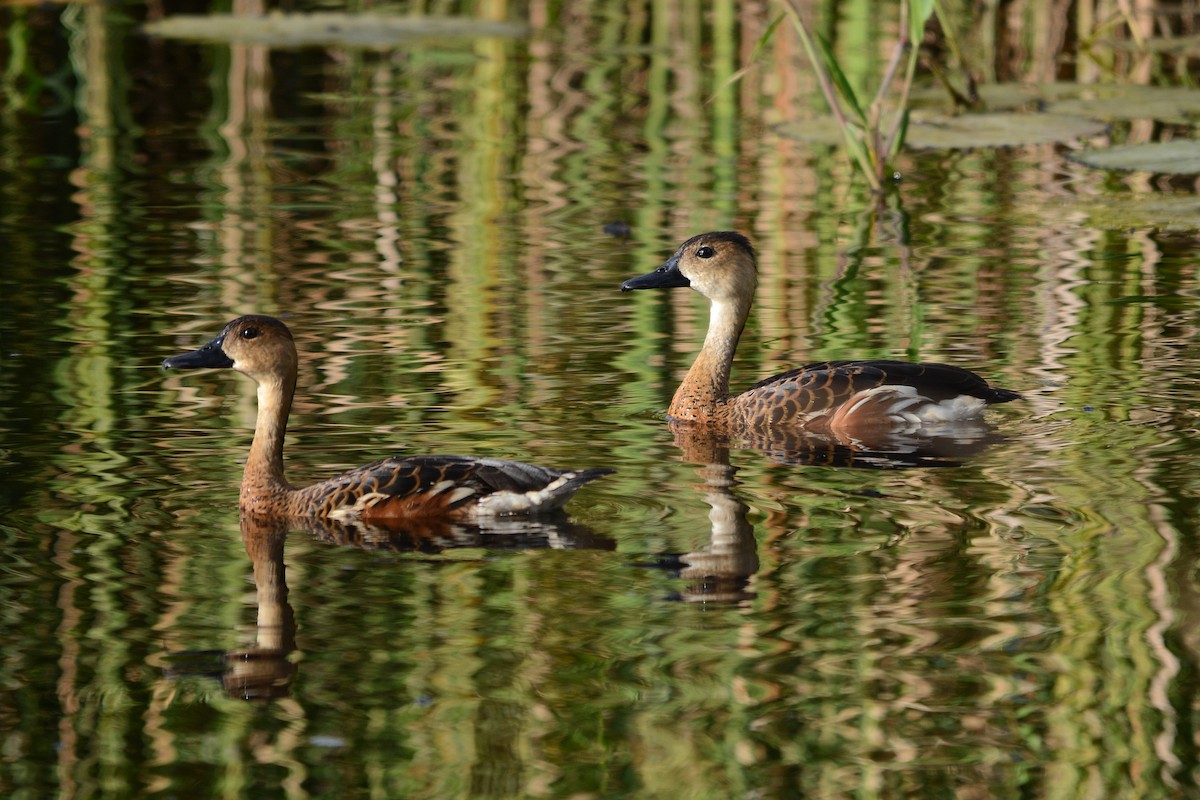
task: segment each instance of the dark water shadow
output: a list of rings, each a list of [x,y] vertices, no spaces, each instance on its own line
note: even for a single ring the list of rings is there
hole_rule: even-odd
[[[436,521],[394,526],[340,523],[326,520],[295,521],[284,518],[264,518],[242,513],[240,520],[242,537],[252,568],[256,592],[255,638],[251,646],[232,650],[184,651],[167,654],[165,674],[168,678],[205,677],[219,681],[228,696],[253,701],[266,701],[288,695],[297,667],[291,655],[296,651],[296,614],[289,601],[284,554],[287,537],[295,531],[304,531],[317,540],[341,546],[378,551],[432,554],[455,548],[476,548],[492,550],[581,549],[615,550],[616,542],[568,519],[565,514],[545,517],[500,519],[478,526]]]

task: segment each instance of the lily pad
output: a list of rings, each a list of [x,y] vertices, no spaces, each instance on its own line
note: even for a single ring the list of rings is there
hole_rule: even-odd
[[[916,149],[967,149],[985,147],[1023,146],[1067,141],[1103,133],[1106,128],[1105,123],[1082,117],[1058,114],[1006,112],[954,115],[913,115],[908,129],[907,144]]]
[[[831,116],[821,116],[780,124],[775,127],[776,132],[785,138],[815,144],[838,146],[845,142],[845,137],[835,118]]]
[[[1184,88],[1121,85],[1083,86],[1083,91],[1077,96],[1051,101],[1046,110],[1056,113],[1084,115],[1109,121],[1147,119],[1179,124],[1188,124],[1200,119],[1200,90]]]
[[[1037,86],[1029,84],[1005,83],[1003,84],[982,84],[977,87],[977,92],[984,108],[989,111],[1013,110],[1044,102],[1045,98]],[[910,96],[910,107],[914,110],[951,111],[951,98],[946,89],[939,84],[925,86],[913,90]]]
[[[460,17],[405,16],[370,13],[351,14],[322,12],[309,14],[291,13],[274,13],[263,16],[237,16],[225,14],[200,15],[178,15],[147,23],[145,28],[148,33],[165,37],[208,42],[261,44],[282,47],[331,46],[386,47],[415,40],[434,39],[514,38],[526,35],[528,29],[522,24]]]
[[[906,141],[907,146],[918,149],[969,149],[991,147],[1022,146],[1067,141],[1103,133],[1106,128],[1106,123],[1080,117],[1030,112],[999,112],[995,113],[953,115],[914,113],[911,118]],[[788,138],[817,144],[840,145],[845,139],[834,117],[815,117],[777,126],[776,131]]]
[[[993,112],[1020,109],[1035,111],[1043,110],[1044,104],[1061,100],[1078,98],[1097,88],[1092,85],[1062,82],[1048,82],[1039,84],[1017,83],[980,84],[976,89],[985,110]],[[940,85],[927,85],[914,90],[910,96],[910,108],[917,109],[951,111],[951,99],[946,89]]]
[[[1190,88],[1105,84],[1047,83],[1036,84],[981,84],[977,91],[984,107],[991,112],[1018,109],[1041,110],[1053,113],[1114,121],[1121,120],[1150,119],[1179,124],[1187,124],[1200,119],[1200,90]],[[946,90],[939,86],[925,86],[913,92],[910,101],[912,109],[949,110],[950,100]]]
[[[1072,159],[1088,166],[1104,169],[1128,171],[1140,171],[1164,174],[1200,174],[1200,140],[1189,139],[1121,146],[1072,154]]]

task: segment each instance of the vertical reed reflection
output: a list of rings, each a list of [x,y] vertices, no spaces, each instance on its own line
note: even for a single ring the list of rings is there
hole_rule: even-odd
[[[135,34],[131,5],[5,6],[0,137],[5,261],[0,271],[1,632],[8,645],[0,671],[1,785],[11,795],[369,793],[397,796],[651,794],[655,795],[1185,795],[1196,786],[1192,734],[1200,643],[1196,522],[1196,236],[1186,231],[1124,230],[1088,219],[1087,195],[1115,194],[1117,204],[1174,192],[1168,181],[1100,176],[1064,161],[1062,147],[910,155],[900,204],[875,213],[836,151],[796,143],[776,127],[820,107],[794,36],[782,24],[758,65],[729,87],[778,10],[769,3],[534,3],[529,42],[415,43],[393,51],[178,44]],[[572,529],[533,532],[516,551],[477,531],[415,542],[372,530],[291,536],[287,592],[276,533],[237,537],[230,514],[254,395],[242,381],[241,419],[213,433],[213,389],[181,391],[152,368],[172,342],[250,310],[293,315],[310,368],[292,442],[299,475],[356,465],[369,452],[472,450],[556,463],[599,452],[622,468],[581,513],[593,539]],[[1006,439],[951,469],[845,469],[846,458],[889,460],[818,443],[683,443],[684,465],[659,414],[702,335],[703,314],[692,298],[629,306],[616,294],[617,277],[652,267],[681,236],[728,225],[752,233],[763,256],[759,304],[736,368],[742,383],[816,357],[913,356],[986,368],[1029,399],[999,422]],[[1109,72],[1038,48],[1088,29],[1085,6],[1065,29],[1060,8],[1014,1],[968,32],[986,71],[1023,78]],[[816,4],[853,82],[870,81],[894,25],[894,3]],[[230,682],[274,698],[252,706],[223,695],[216,680],[162,680],[161,654],[189,648],[278,655],[228,664]],[[686,552],[680,578],[629,568],[627,552]],[[1170,55],[1108,51],[1138,79]],[[516,6],[448,4],[446,10],[513,17]],[[615,218],[632,224],[629,240],[604,239],[599,226]],[[681,586],[685,597],[733,602],[661,603]]]

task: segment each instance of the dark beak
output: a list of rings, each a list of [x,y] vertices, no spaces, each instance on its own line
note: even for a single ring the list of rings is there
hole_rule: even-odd
[[[199,349],[163,360],[162,368],[166,369],[209,368],[232,368],[235,362],[226,355],[222,349],[224,334],[222,334]]]
[[[674,255],[653,272],[627,280],[621,286],[621,291],[629,291],[641,289],[690,287],[690,280],[681,273],[678,267],[679,257]]]

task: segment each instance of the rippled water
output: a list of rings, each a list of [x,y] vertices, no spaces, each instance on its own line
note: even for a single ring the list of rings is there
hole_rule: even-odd
[[[760,69],[731,92],[712,92],[751,52],[769,14],[698,19],[676,9],[531,5],[529,40],[417,43],[394,53],[190,45],[141,37],[118,6],[6,8],[0,224],[7,250],[0,272],[0,538],[0,789],[6,796],[643,797],[1179,797],[1195,789],[1200,603],[1197,581],[1197,234],[1091,227],[1087,198],[1191,191],[1085,171],[1052,148],[914,156],[899,200],[874,215],[838,156],[775,136],[773,125],[807,104],[811,87]],[[752,447],[694,448],[675,440],[662,411],[703,336],[707,310],[690,292],[620,294],[620,281],[656,267],[683,237],[715,227],[744,230],[761,250],[761,288],[734,374],[738,387],[803,361],[829,357],[909,357],[962,364],[1025,396],[993,412],[995,440],[955,466],[816,465]],[[389,453],[460,452],[619,470],[580,492],[566,521],[500,531],[264,530],[238,521],[236,493],[255,411],[252,383],[233,373],[163,374],[161,359],[207,341],[228,318],[251,311],[285,316],[301,349],[300,391],[287,445],[290,477],[311,480]],[[630,225],[628,238],[602,231],[613,220]]]

